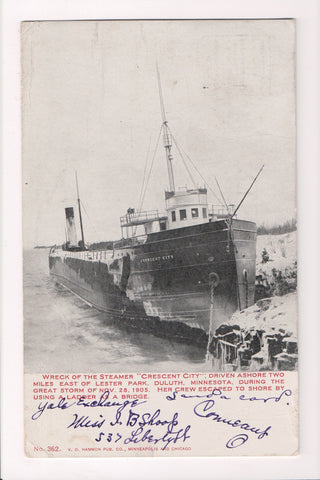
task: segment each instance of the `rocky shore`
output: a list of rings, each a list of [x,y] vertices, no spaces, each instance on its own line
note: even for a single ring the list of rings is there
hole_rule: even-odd
[[[297,336],[297,298],[296,294],[297,282],[296,231],[280,235],[262,235],[257,238],[257,287],[258,299],[254,305],[245,310],[235,313],[228,323],[221,324],[215,331],[209,349],[218,368],[237,370],[238,369],[263,370],[275,369],[284,370],[293,370],[297,368],[298,355]]]

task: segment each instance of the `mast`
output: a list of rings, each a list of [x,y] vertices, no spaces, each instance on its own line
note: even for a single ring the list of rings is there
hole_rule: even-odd
[[[164,105],[161,85],[159,69],[157,63],[157,72],[159,92],[161,111],[162,117],[163,133],[163,137],[164,145],[166,153],[167,165],[168,174],[170,191],[173,192],[175,191],[175,187],[173,171],[172,164],[173,156],[171,152],[172,144],[171,140],[171,136],[168,129],[168,123],[166,118]]]
[[[82,246],[84,249],[85,245],[84,238],[83,227],[81,211],[80,200],[79,194],[78,181],[77,176],[77,172],[75,172],[76,182],[77,193],[77,197],[79,213],[80,224],[81,232]]]
[[[264,167],[264,165],[262,165],[262,166],[252,182],[250,186],[243,197],[242,198],[238,205],[231,216],[231,220],[232,219],[238,210],[253,186],[257,179]]]

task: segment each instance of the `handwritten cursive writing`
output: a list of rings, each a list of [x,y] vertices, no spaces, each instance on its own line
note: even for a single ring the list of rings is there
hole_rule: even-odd
[[[247,434],[243,434],[243,433],[235,436],[228,440],[227,444],[226,442],[226,447],[230,449],[232,448],[236,448],[244,444],[248,439],[249,438]]]
[[[125,400],[124,402],[110,401],[109,399],[110,393],[107,389],[100,397],[99,400],[87,401],[85,396],[80,397],[77,401],[71,402],[67,402],[65,397],[61,398],[57,403],[41,402],[38,406],[37,411],[31,416],[32,420],[36,420],[42,415],[44,411],[49,410],[56,409],[60,409],[64,410],[73,406],[88,407],[118,407],[116,417],[116,424],[117,422],[117,418],[120,418],[122,411],[129,405],[133,408],[147,402],[136,399],[132,400]]]
[[[178,427],[179,422],[178,417],[178,412],[175,412],[170,419],[159,419],[162,410],[158,409],[152,414],[148,412],[140,415],[130,410],[127,425],[132,426],[138,426],[138,429],[132,431],[130,437],[128,437],[124,440],[124,444],[132,443],[136,444],[137,443],[144,442],[156,444],[159,442],[163,442],[162,450],[164,450],[171,442],[176,443],[181,439],[183,443],[191,436],[188,433],[192,426],[188,425],[184,428],[174,431],[175,427]],[[166,425],[166,430],[163,435],[155,437],[151,429],[144,430],[145,426],[161,427]]]
[[[162,450],[164,450],[171,442],[176,443],[180,440],[184,442],[191,437],[188,433],[192,426],[188,425],[184,428],[182,428],[177,431],[168,431],[161,437],[155,438],[150,429],[143,433],[139,435],[136,430],[132,432],[130,437],[128,437],[124,440],[124,444],[127,444],[133,442],[134,444],[142,442],[152,443],[156,444],[159,442],[163,442]]]
[[[185,427],[178,428],[179,421],[178,418],[178,412],[176,412],[169,418],[161,418],[161,410],[158,409],[152,413],[151,412],[137,413],[130,409],[127,416],[126,423],[126,427],[138,427],[130,432],[130,435],[123,440],[124,444],[134,443],[135,444],[139,443],[156,444],[160,442],[163,450],[171,443],[176,443],[179,441],[185,442],[191,436],[187,434],[191,428],[190,424]],[[100,429],[105,423],[106,419],[100,414],[98,419],[93,419],[86,415],[79,416],[75,412],[73,421],[66,428],[95,428]],[[96,442],[100,442],[107,433],[100,431],[97,438],[95,438]],[[109,443],[113,437],[112,433],[108,433],[106,439]],[[117,422],[110,423],[110,425],[123,424],[119,420],[122,414],[122,411]],[[116,444],[123,436],[117,433],[117,437],[114,441]],[[165,429],[161,432],[161,427],[165,427]],[[147,431],[144,427],[148,427]]]
[[[225,424],[231,427],[237,427],[251,432],[257,435],[257,437],[259,440],[263,438],[268,435],[271,428],[271,425],[262,430],[260,427],[252,426],[245,422],[239,419],[234,420],[232,419],[223,418],[220,414],[212,410],[215,404],[215,400],[206,400],[197,404],[194,408],[194,412],[196,416],[209,419],[217,422]]]
[[[292,391],[290,389],[286,389],[288,390],[284,390],[278,397],[273,396],[264,398],[251,397],[247,398],[246,399],[245,395],[240,395],[239,398],[240,400],[255,401],[263,401],[261,402],[266,403],[269,401],[280,402],[281,399],[285,396],[290,396],[292,395]]]
[[[209,399],[213,397],[218,397],[223,400],[230,400],[230,397],[228,397],[222,394],[221,390],[217,388],[214,388],[209,394],[203,395],[187,395],[183,393],[179,395],[179,392],[175,391],[171,395],[167,395],[166,398],[169,401],[173,401],[177,399],[178,397],[187,399],[194,398],[207,398]]]
[[[64,397],[62,398],[61,398],[57,404],[47,402],[38,404],[38,407],[37,411],[31,416],[32,420],[36,420],[42,415],[45,410],[60,409],[64,410],[65,409],[69,408],[76,404],[78,402],[74,402],[68,403]]]
[[[94,431],[94,438],[96,442],[119,442],[118,445],[143,444],[143,448],[156,444],[164,450],[171,444],[183,443],[191,438],[191,425],[181,421],[179,408],[174,408],[173,412],[168,414],[166,410],[157,407],[153,409],[148,405],[148,401],[136,398],[132,400],[111,400],[109,390],[105,390],[99,399],[92,401],[83,396],[77,400],[69,402],[64,396],[55,402],[44,401],[39,403],[37,409],[31,416],[32,420],[38,420],[46,411],[55,410],[65,410],[72,407],[79,409],[67,420],[66,429],[73,429]],[[218,388],[214,388],[208,393],[202,395],[181,393],[175,390],[164,398],[169,402],[173,402],[173,407],[178,407],[180,399],[189,405],[192,416],[226,426],[227,432],[236,427],[235,433],[225,444],[225,448],[232,449],[237,448],[243,445],[250,439],[261,440],[267,438],[273,430],[272,425],[263,426],[242,417],[237,415],[234,410],[226,414],[223,407],[232,407],[235,405],[228,401],[232,398],[227,396]],[[262,397],[243,394],[237,396],[237,407],[241,406],[241,402],[256,402],[263,411],[268,409],[262,405],[271,403],[282,404],[292,396],[292,390],[286,389],[277,396]],[[103,411],[99,410],[91,411],[92,408],[108,408]],[[146,403],[148,407],[137,408]]]
[[[73,414],[74,418],[74,420],[67,427],[67,428],[71,428],[72,427],[75,429],[81,427],[87,428],[89,427],[94,428],[96,427],[100,429],[105,422],[105,420],[102,415],[98,415],[102,418],[99,420],[92,421],[89,416],[80,416],[77,414]]]

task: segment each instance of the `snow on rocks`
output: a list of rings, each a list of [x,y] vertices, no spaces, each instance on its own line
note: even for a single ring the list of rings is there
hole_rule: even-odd
[[[292,370],[297,368],[298,353],[297,340],[297,307],[296,284],[297,273],[296,250],[296,231],[280,235],[263,235],[257,237],[257,256],[256,271],[258,283],[267,286],[260,291],[268,298],[261,298],[252,306],[242,311],[235,312],[228,323],[222,324],[215,330],[209,350],[221,368],[244,369],[273,369]]]
[[[260,300],[252,306],[242,311],[234,313],[229,322],[231,325],[235,324],[239,325],[240,329],[247,331],[253,328],[260,330],[264,330],[266,334],[276,332],[281,329],[291,336],[297,336],[297,298],[296,293],[291,293],[286,295],[273,297]]]
[[[285,273],[296,269],[297,252],[296,245],[296,241],[297,231],[279,235],[257,235],[257,246],[256,250],[257,254],[256,259],[256,274],[266,275],[271,278],[273,269],[280,271],[285,275]]]

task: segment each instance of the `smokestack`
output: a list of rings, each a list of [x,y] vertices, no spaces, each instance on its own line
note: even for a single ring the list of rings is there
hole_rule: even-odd
[[[74,211],[73,207],[69,207],[65,208],[66,219],[67,233],[67,240],[69,243],[69,247],[73,247],[77,246],[77,238],[75,222],[74,217]]]

